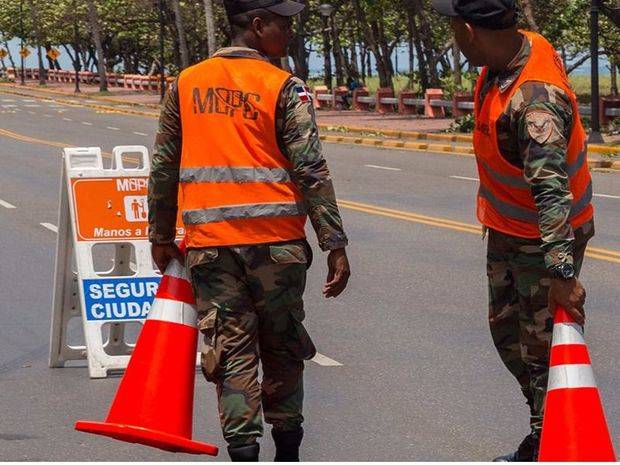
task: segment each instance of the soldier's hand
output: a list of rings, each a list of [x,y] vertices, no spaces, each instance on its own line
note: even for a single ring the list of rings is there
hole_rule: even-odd
[[[325,286],[323,292],[326,298],[338,297],[346,288],[350,275],[350,268],[345,248],[331,251],[328,257],[328,274]]]
[[[567,312],[572,316],[576,323],[582,326],[585,322],[585,315],[584,308],[586,297],[586,293],[585,289],[577,279],[574,278],[570,280],[552,279],[551,286],[549,292],[549,307],[554,314],[558,305],[564,307]]]
[[[171,261],[174,259],[178,259],[183,265],[184,259],[183,253],[179,249],[176,244],[172,243],[173,244],[152,244],[152,247],[151,251],[153,260],[159,270],[163,273],[165,273],[166,269]]]

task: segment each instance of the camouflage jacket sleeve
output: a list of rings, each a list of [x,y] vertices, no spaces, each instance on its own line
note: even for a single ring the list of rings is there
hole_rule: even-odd
[[[573,112],[570,100],[564,91],[556,87],[538,82],[530,82],[524,84],[516,95],[516,99],[522,99],[519,111],[514,113],[512,123],[517,131],[519,143],[519,151],[523,161],[525,178],[530,185],[538,211],[540,229],[545,255],[545,262],[548,268],[564,262],[573,263],[572,249],[574,240],[574,232],[569,220],[572,202],[567,163],[567,146],[571,135],[573,120]]]
[[[323,155],[312,101],[301,96],[295,88],[305,88],[305,82],[293,77],[285,84],[278,103],[277,122],[278,137],[282,152],[289,158],[293,166],[293,179],[303,195],[307,212],[317,236],[321,249],[325,251],[342,248],[348,245],[348,240],[344,230],[329,169]]]
[[[149,238],[151,242],[159,244],[171,243],[175,240],[178,196],[179,174],[182,142],[180,112],[177,85],[176,80],[165,97],[160,117],[151,164],[148,199],[149,213]]]

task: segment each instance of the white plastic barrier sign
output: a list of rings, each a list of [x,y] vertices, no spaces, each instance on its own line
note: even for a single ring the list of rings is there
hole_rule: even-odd
[[[160,275],[153,266],[148,239],[148,221],[147,191],[150,166],[147,148],[139,146],[114,148],[110,168],[104,168],[103,155],[100,148],[69,148],[64,150],[62,179],[50,349],[50,367],[62,367],[67,361],[87,359],[90,376],[94,378],[106,377],[109,371],[125,369],[134,346],[125,340],[127,325],[134,322],[143,323],[149,311],[160,280]],[[85,346],[77,346],[69,344],[68,323],[73,318],[81,319],[84,330]],[[178,233],[182,236],[184,231],[178,227]]]

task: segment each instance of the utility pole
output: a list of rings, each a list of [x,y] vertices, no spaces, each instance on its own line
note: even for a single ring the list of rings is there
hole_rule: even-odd
[[[20,55],[21,59],[20,82],[21,85],[25,85],[24,57],[23,55],[24,47],[24,36],[23,13],[23,1],[25,0],[20,0],[20,26],[21,46]]]
[[[589,143],[602,143],[604,141],[600,133],[600,102],[599,79],[599,24],[600,0],[591,0],[590,19],[591,58],[591,132],[589,138]]]
[[[166,84],[164,62],[164,55],[165,51],[164,46],[164,19],[163,4],[163,0],[158,0],[159,28],[159,61],[160,83],[160,102],[163,102],[165,96],[166,90]]]
[[[78,28],[77,5],[77,0],[73,0],[74,26],[74,42],[75,64],[74,62],[75,70],[75,88],[74,93],[81,93],[80,86],[80,75],[81,65],[79,51],[79,33]]]

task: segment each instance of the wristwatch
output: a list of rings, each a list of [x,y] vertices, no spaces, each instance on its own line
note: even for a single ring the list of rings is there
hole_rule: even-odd
[[[551,269],[551,273],[554,278],[559,279],[565,280],[567,281],[573,279],[576,275],[576,271],[573,265],[569,263],[563,263],[555,266]]]

